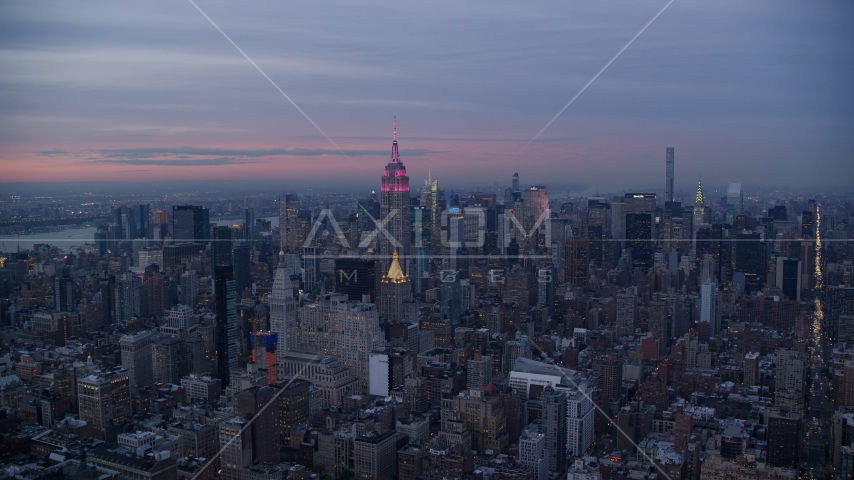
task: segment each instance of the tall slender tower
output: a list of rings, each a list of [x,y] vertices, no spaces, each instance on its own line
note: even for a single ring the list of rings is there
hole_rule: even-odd
[[[233,276],[233,267],[229,265],[216,265],[215,270],[215,299],[217,350],[217,373],[222,382],[224,387],[228,386],[230,375],[230,370],[238,367],[237,361],[239,350],[237,327],[237,314],[236,310],[237,298],[236,283]]]
[[[401,162],[398,150],[398,143],[396,139],[396,119],[395,121],[391,160],[386,166],[381,181],[380,211],[381,215],[377,220],[378,226],[382,222],[387,234],[381,231],[378,235],[378,247],[381,258],[382,271],[386,271],[391,262],[391,258],[396,248],[402,258],[410,254],[410,201],[409,178],[406,173],[405,167]]]
[[[666,150],[666,187],[665,202],[671,202],[675,201],[674,190],[674,165],[675,161],[674,156],[674,148],[669,146]]]
[[[292,271],[280,266],[276,271],[270,295],[270,330],[278,335],[278,347],[281,352],[296,350],[297,332],[297,308],[290,276]]]
[[[697,190],[695,197],[694,210],[694,222],[695,230],[697,229],[697,225],[701,223],[705,223],[705,200],[704,195],[702,190],[701,181],[698,181],[698,185]]]

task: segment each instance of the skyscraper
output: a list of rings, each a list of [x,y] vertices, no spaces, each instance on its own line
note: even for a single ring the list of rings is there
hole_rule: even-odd
[[[176,243],[192,242],[193,243],[204,243],[210,239],[210,234],[209,209],[200,206],[182,205],[173,206],[172,230],[174,239]]]
[[[550,471],[559,474],[564,471],[566,461],[567,439],[567,407],[566,392],[558,391],[548,385],[543,391],[541,396],[542,406],[540,420],[540,431],[545,434],[547,455]]]
[[[781,411],[776,408],[766,409],[766,424],[768,440],[767,453],[767,463],[771,466],[794,469],[798,467],[800,447],[802,440],[800,436],[801,428],[801,419],[799,415]]]
[[[278,422],[279,415],[277,402],[272,402],[276,390],[267,386],[254,386],[237,394],[235,398],[236,413],[247,420],[257,416],[248,429],[251,438],[252,462],[271,463],[279,462],[278,453],[280,436]]]
[[[303,242],[305,241],[300,223],[299,213],[299,200],[297,194],[286,194],[284,201],[284,224],[280,223],[280,235],[283,235],[284,251],[287,253],[299,253]],[[283,203],[280,200],[280,209]],[[280,221],[281,223],[281,212],[280,214]]]
[[[132,320],[140,315],[140,308],[142,301],[142,284],[139,277],[129,272],[125,272],[120,277],[115,280],[114,288],[115,310],[115,322],[125,328],[129,328]]]
[[[143,385],[147,385],[153,382],[152,369],[152,340],[153,334],[149,331],[143,331],[132,334],[125,335],[121,337],[120,342],[122,353],[122,365],[128,370],[130,386]]]
[[[213,252],[213,260],[215,265],[233,265],[232,246],[232,228],[228,226],[216,226],[213,230],[213,244],[212,248]]]
[[[364,295],[368,295],[371,301],[376,301],[376,262],[373,260],[346,257],[335,259],[335,282],[336,292],[347,294],[350,301],[363,301]]]
[[[715,335],[717,332],[717,285],[709,278],[706,279],[701,286],[701,297],[700,320],[702,322],[710,324],[710,331],[711,335]]]
[[[79,414],[80,419],[90,423],[93,438],[109,441],[115,441],[117,435],[121,430],[121,425],[128,420],[131,414],[131,403],[129,389],[129,379],[127,370],[121,367],[115,367],[107,371],[89,375],[79,379],[77,388],[78,392]]]
[[[237,300],[236,283],[233,277],[233,268],[229,265],[217,265],[215,269],[215,289],[217,356],[217,364],[218,376],[223,382],[223,387],[227,387],[230,379],[230,370],[237,368],[238,347],[237,328],[237,317],[236,306]]]
[[[618,336],[631,335],[635,330],[637,319],[637,294],[636,289],[630,288],[625,293],[621,293],[616,296],[616,333]]]
[[[297,340],[297,308],[290,276],[290,270],[280,267],[276,271],[270,297],[270,330],[278,335],[278,347],[283,352],[296,350]]]
[[[382,278],[381,285],[381,294],[378,307],[380,315],[385,319],[394,322],[401,321],[407,318],[405,307],[407,303],[411,301],[411,285],[409,277],[404,274],[400,266],[397,251],[393,254],[392,262],[387,274]]]
[[[251,263],[250,259],[251,253],[249,244],[236,245],[232,248],[233,270],[238,300],[242,297],[244,289],[251,287],[252,283],[250,269]]]
[[[759,233],[751,232],[750,233],[744,232],[736,235],[735,252],[736,256],[735,267],[735,271],[744,273],[746,293],[750,293],[760,291],[764,282],[767,260],[766,262],[767,251]]]
[[[674,166],[675,168],[674,150],[673,146],[666,148],[666,185],[665,202],[675,202],[674,181]]]
[[[149,222],[150,216],[148,204],[140,204],[132,206],[134,228],[135,234],[135,238],[149,238]]]
[[[800,301],[801,282],[800,269],[800,261],[796,258],[791,258],[777,257],[775,273],[776,273],[776,287],[781,289],[784,295],[793,300]]]
[[[726,215],[725,224],[732,225],[735,223],[736,217],[742,213],[743,209],[743,192],[741,183],[730,183],[728,187],[726,199],[727,204],[726,209]]]
[[[610,355],[604,359],[600,365],[600,380],[602,391],[602,398],[606,401],[616,400],[620,398],[622,394],[622,369],[623,363],[616,355]],[[602,407],[607,407],[607,404]]]
[[[302,272],[303,290],[310,293],[314,293],[317,284],[318,262],[317,258],[318,252],[318,247],[313,245],[302,247]]]
[[[391,257],[396,248],[400,256],[405,257],[410,254],[410,215],[409,178],[399,156],[398,145],[396,138],[396,121],[395,123],[391,159],[384,169],[384,173],[381,179],[380,205],[380,216],[377,220],[378,228],[381,223],[387,234],[380,231],[377,238],[381,260],[381,271],[386,271],[391,262]]]
[[[576,238],[567,238],[564,243],[564,266],[565,270],[564,277],[566,282],[573,285],[587,287],[589,278],[590,252],[590,242],[588,239]]]
[[[199,283],[199,277],[195,270],[188,270],[181,275],[180,280],[180,289],[181,287],[179,302],[180,303],[194,309],[198,297]]]
[[[245,230],[244,239],[248,240],[250,243],[254,240],[255,234],[255,217],[254,208],[245,208],[244,214]]]
[[[695,230],[697,229],[699,224],[706,223],[705,204],[705,198],[702,190],[702,186],[699,180],[697,190],[695,197],[694,210],[694,220],[693,222]]]
[[[632,263],[634,267],[640,267],[646,269],[652,268],[653,262],[654,245],[652,241],[652,215],[648,213],[630,213],[626,215],[626,246],[632,251]]]
[[[538,185],[534,185],[527,188],[523,193],[523,205],[524,209],[523,226],[528,233],[540,219],[549,209],[549,203],[547,190],[545,186]],[[545,228],[545,224],[548,220],[547,214],[540,228]]]

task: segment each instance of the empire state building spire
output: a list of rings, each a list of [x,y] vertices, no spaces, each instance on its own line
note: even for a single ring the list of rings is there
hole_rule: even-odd
[[[381,218],[385,220],[385,233],[378,238],[378,249],[382,259],[381,265],[383,273],[390,265],[393,253],[397,250],[403,260],[410,254],[410,197],[409,178],[404,165],[400,160],[396,135],[396,121],[395,119],[391,159],[386,165],[381,179],[380,198],[380,208]],[[405,269],[405,260],[402,261]]]
[[[400,163],[399,153],[398,148],[398,143],[396,137],[396,116],[394,122],[393,136],[392,151],[391,162]]]

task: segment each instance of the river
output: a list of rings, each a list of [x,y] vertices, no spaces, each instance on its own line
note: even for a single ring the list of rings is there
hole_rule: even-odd
[[[52,232],[37,233],[26,235],[0,235],[0,252],[15,252],[19,246],[21,251],[32,249],[35,244],[50,244],[62,248],[77,248],[89,244],[94,244],[94,235],[97,230],[95,226],[76,228],[70,227],[63,230]],[[224,219],[211,222],[217,225],[230,225],[239,221],[238,219]],[[278,227],[278,216],[271,216],[262,218],[271,222],[273,227]]]

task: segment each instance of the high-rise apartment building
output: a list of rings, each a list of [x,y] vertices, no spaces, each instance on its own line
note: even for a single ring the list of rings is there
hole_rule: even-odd
[[[565,393],[548,386],[543,390],[541,398],[540,425],[540,430],[545,436],[547,457],[549,461],[549,470],[559,475],[565,470],[567,447],[567,402]]]
[[[744,361],[744,378],[743,382],[746,387],[755,386],[759,385],[759,366],[758,362],[759,352],[749,352],[745,354]]]
[[[540,432],[538,422],[533,422],[526,427],[520,434],[518,443],[519,449],[518,461],[527,470],[532,480],[548,480],[549,462],[547,457],[546,444],[546,439],[544,434]]]
[[[482,355],[477,351],[474,358],[468,360],[466,364],[467,374],[467,387],[470,389],[476,389],[483,390],[492,380],[492,357],[488,355]]]
[[[134,274],[129,272],[124,272],[115,280],[114,287],[115,311],[115,319],[116,323],[126,328],[130,328],[133,320],[139,317],[141,312],[142,296],[142,282],[140,278]]]
[[[717,284],[708,277],[701,286],[700,322],[707,323],[710,325],[710,334],[714,336],[718,330],[717,317]]]
[[[778,349],[776,353],[777,357],[776,362],[776,391],[792,389],[800,392],[804,392],[805,372],[805,358],[803,354],[794,350],[784,349]]]
[[[618,336],[634,334],[637,320],[637,294],[635,288],[630,288],[625,292],[617,295],[616,308],[616,332]]]
[[[595,421],[595,408],[592,401],[593,389],[587,384],[580,384],[576,387],[572,387],[566,391],[567,399],[567,448],[570,455],[581,456],[592,445],[595,437],[594,425]]]
[[[238,347],[237,328],[237,313],[236,308],[237,300],[236,283],[233,278],[233,267],[229,265],[216,265],[215,270],[215,299],[217,354],[217,363],[218,377],[223,379],[224,387],[228,386],[230,375],[230,370],[237,368]]]
[[[612,354],[601,360],[600,369],[600,383],[603,393],[603,400],[607,401],[616,400],[620,398],[622,394],[622,372],[623,362],[617,357]]]

